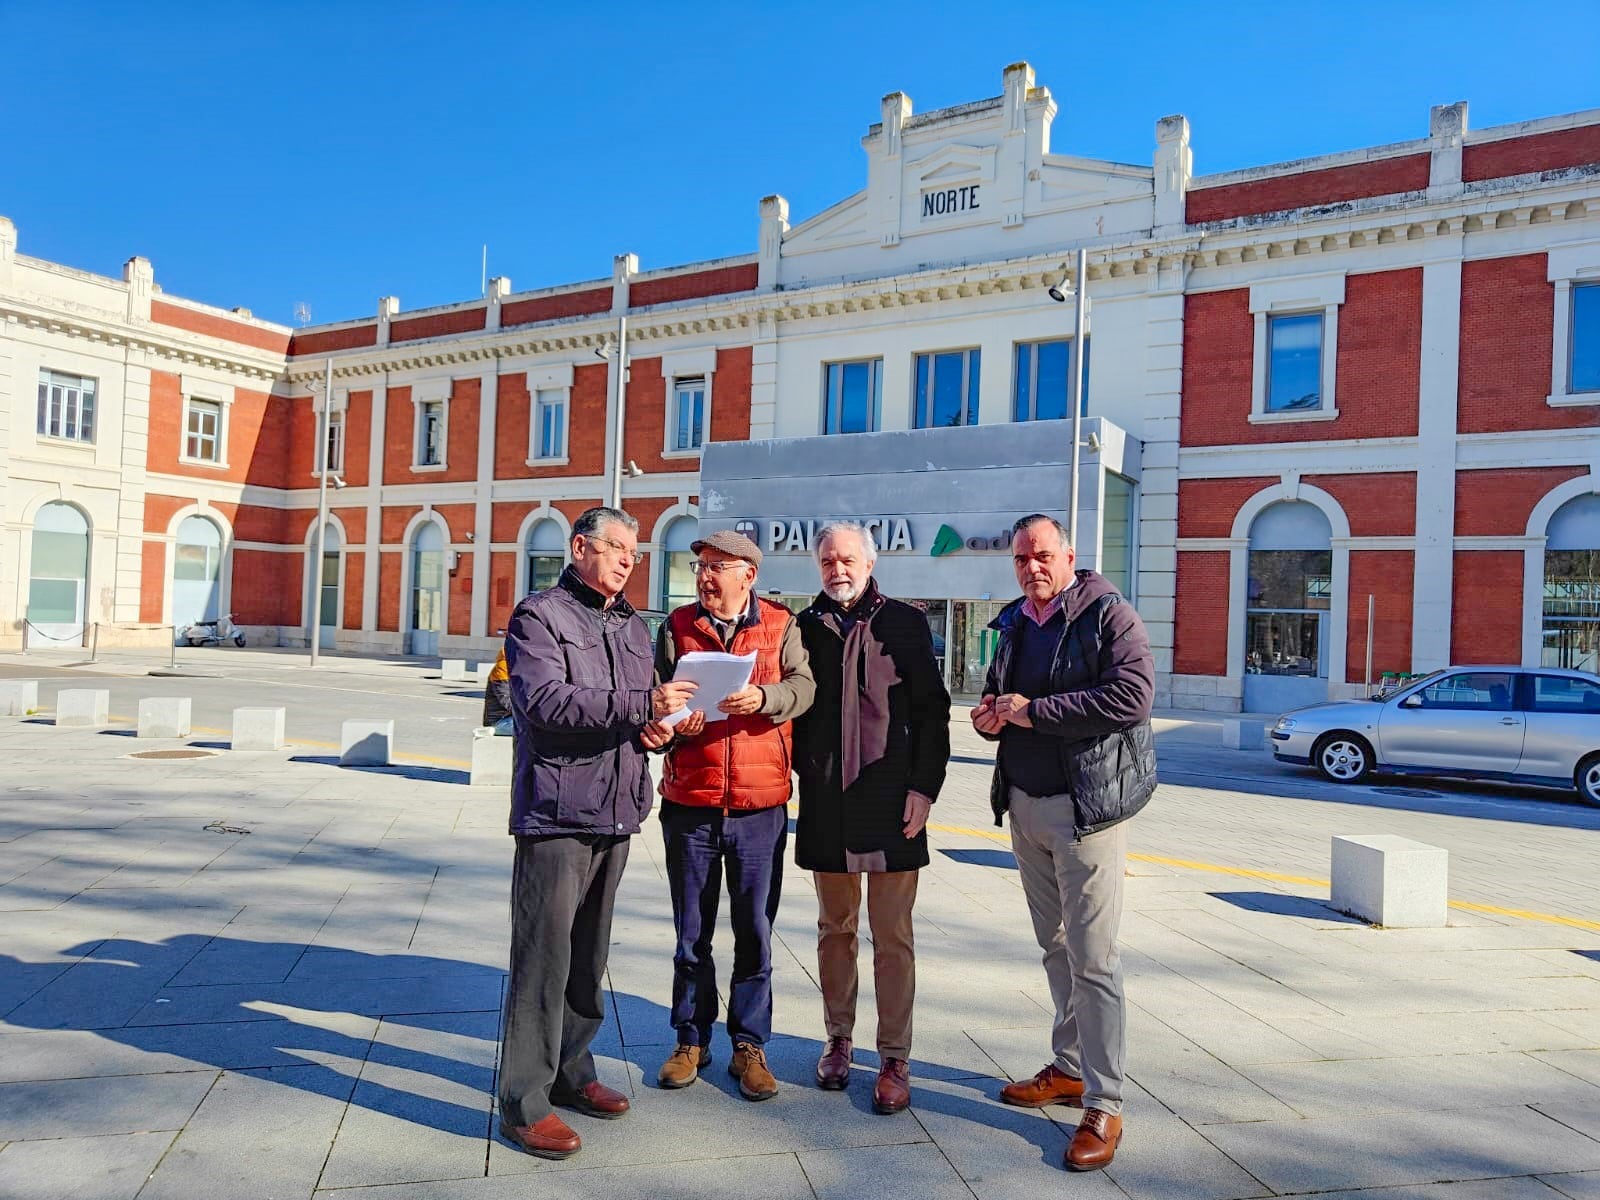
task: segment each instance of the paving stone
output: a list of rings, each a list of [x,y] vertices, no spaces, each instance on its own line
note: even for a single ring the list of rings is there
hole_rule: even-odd
[[[936,1145],[925,1143],[909,1145],[805,1152],[798,1156],[807,1181],[818,1200],[855,1200],[863,1196],[909,1195],[922,1200],[971,1200],[972,1192]]]
[[[134,1200],[149,1175],[174,1138],[173,1132],[159,1132],[12,1142],[0,1149],[0,1196],[45,1200]]]
[[[350,1073],[315,1065],[223,1074],[183,1130],[141,1194],[139,1200],[191,1200],[202,1195],[209,1200],[310,1197],[355,1082],[352,1063]]]
[[[678,1171],[664,1171],[655,1165],[598,1166],[580,1165],[593,1154],[588,1139],[582,1152],[564,1164],[524,1157],[537,1176],[537,1193],[532,1193],[526,1173],[363,1189],[358,1192],[326,1191],[317,1195],[328,1200],[527,1200],[531,1193],[544,1200],[702,1200],[709,1196],[750,1196],[753,1180],[759,1181],[759,1200],[814,1200],[814,1194],[794,1153],[778,1153],[698,1160]]]
[[[500,1003],[500,978],[493,975],[435,975],[410,978],[355,979],[310,979],[271,985],[223,985],[200,988],[167,988],[126,1022],[131,1026],[183,1025],[209,1022],[271,1020],[292,1012],[345,1012],[374,1016],[437,1012],[497,1011]]]
[[[1270,1189],[1213,1145],[1206,1137],[1136,1084],[1129,1083],[1124,1092],[1124,1136],[1114,1160],[1105,1173],[1134,1200],[1234,1200],[1271,1195]],[[1069,1131],[1081,1114],[1073,1112],[1068,1119]]]
[[[1561,1196],[1573,1200],[1600,1200],[1600,1171],[1579,1173],[1547,1175],[1539,1176],[1540,1180]],[[1555,1197],[1540,1196],[1540,1200],[1555,1200]],[[1483,1200],[1494,1200],[1486,1196]],[[1529,1200],[1534,1200],[1530,1194]]]
[[[498,1030],[498,1013],[417,1016],[383,1021],[361,1073],[320,1181],[326,1189],[482,1175],[490,1126]]]
[[[0,1084],[0,1140],[22,1141],[32,1139],[74,1137],[91,1128],[101,1135],[180,1129],[188,1120],[219,1074],[213,1069],[134,1077],[109,1087],[100,1079],[50,1080]]]
[[[1560,1193],[1536,1178],[1505,1178],[1360,1190],[1317,1194],[1316,1200],[1561,1200]]]
[[[1363,1112],[1384,1112],[1564,1101],[1600,1103],[1600,1087],[1529,1055],[1513,1053],[1354,1060],[1248,1066],[1240,1068],[1242,1074],[1307,1118],[1336,1117],[1350,1113],[1351,1096],[1360,1096]]]
[[[1273,1189],[1284,1192],[1348,1190],[1453,1179],[1476,1179],[1600,1169],[1600,1143],[1526,1106],[1383,1114],[1353,1118],[1208,1126],[1205,1135],[1227,1155]],[[1372,1153],[1381,1144],[1384,1153]]]

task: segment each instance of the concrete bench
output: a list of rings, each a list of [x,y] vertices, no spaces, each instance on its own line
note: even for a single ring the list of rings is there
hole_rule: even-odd
[[[232,749],[238,751],[274,751],[284,748],[286,710],[281,707],[248,707],[233,710]]]
[[[492,727],[478,727],[473,733],[471,760],[470,785],[509,788],[512,782],[514,737],[508,736],[495,736]]]
[[[26,716],[36,711],[38,707],[38,682],[33,680],[0,680],[0,716]]]
[[[340,765],[359,766],[390,766],[394,736],[394,720],[354,719],[342,723]]]
[[[187,697],[152,697],[141,699],[138,707],[137,736],[141,738],[187,738],[191,732],[191,699]]]
[[[1446,926],[1448,909],[1448,853],[1445,849],[1394,835],[1336,836],[1332,839],[1330,904],[1335,909],[1388,928],[1430,928]]]
[[[479,685],[486,686],[495,663],[489,662],[487,663],[477,663],[473,678]]]
[[[1222,725],[1222,743],[1225,748],[1239,750],[1260,750],[1264,744],[1264,722],[1239,718],[1224,718]]]
[[[79,727],[88,728],[104,726],[109,723],[109,689],[69,689],[58,692],[56,708],[56,725],[60,727]]]
[[[477,671],[477,665],[462,659],[447,659],[442,661],[441,678],[447,682],[476,682],[478,678]]]

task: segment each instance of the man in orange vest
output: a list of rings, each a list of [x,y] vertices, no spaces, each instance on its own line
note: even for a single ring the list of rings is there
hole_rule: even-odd
[[[672,611],[657,638],[656,670],[660,681],[672,680],[679,655],[695,650],[757,655],[750,684],[718,704],[722,719],[710,721],[699,711],[680,722],[667,749],[660,813],[676,936],[671,1017],[678,1045],[660,1069],[657,1082],[666,1089],[687,1087],[711,1061],[710,1034],[719,1008],[712,948],[724,873],[727,879],[735,944],[726,1022],[734,1050],[729,1069],[747,1100],[766,1100],[778,1089],[764,1056],[772,1025],[771,932],[779,901],[786,844],[792,765],[791,720],[811,707],[815,686],[799,630],[790,609],[754,595],[754,585],[762,553],[748,537],[724,530],[693,542],[698,602]]]

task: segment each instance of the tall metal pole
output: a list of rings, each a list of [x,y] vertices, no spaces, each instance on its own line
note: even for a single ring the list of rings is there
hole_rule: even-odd
[[[332,394],[332,359],[326,360],[323,396],[317,428],[318,432],[316,457],[319,479],[319,500],[315,541],[314,563],[311,575],[310,601],[312,612],[310,647],[310,666],[314,668],[318,663],[321,626],[321,604],[323,564],[327,515],[327,478],[328,470],[327,451],[328,431]]]
[[[1074,307],[1073,340],[1070,355],[1070,373],[1068,395],[1071,416],[1070,501],[1068,526],[1069,540],[1076,551],[1078,542],[1079,474],[1082,413],[1082,351],[1087,309],[1086,280],[1086,250],[1081,248],[1077,251],[1074,280]]]
[[[620,508],[625,448],[625,421],[628,357],[626,349],[627,319],[624,315],[619,318],[619,328],[616,346],[616,406],[616,428],[610,497],[610,507]]]

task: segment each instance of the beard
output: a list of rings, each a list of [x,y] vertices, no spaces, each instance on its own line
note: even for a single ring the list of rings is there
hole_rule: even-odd
[[[823,584],[823,591],[828,597],[837,603],[848,606],[856,600],[861,595],[861,589],[852,582],[848,581],[837,584]]]

